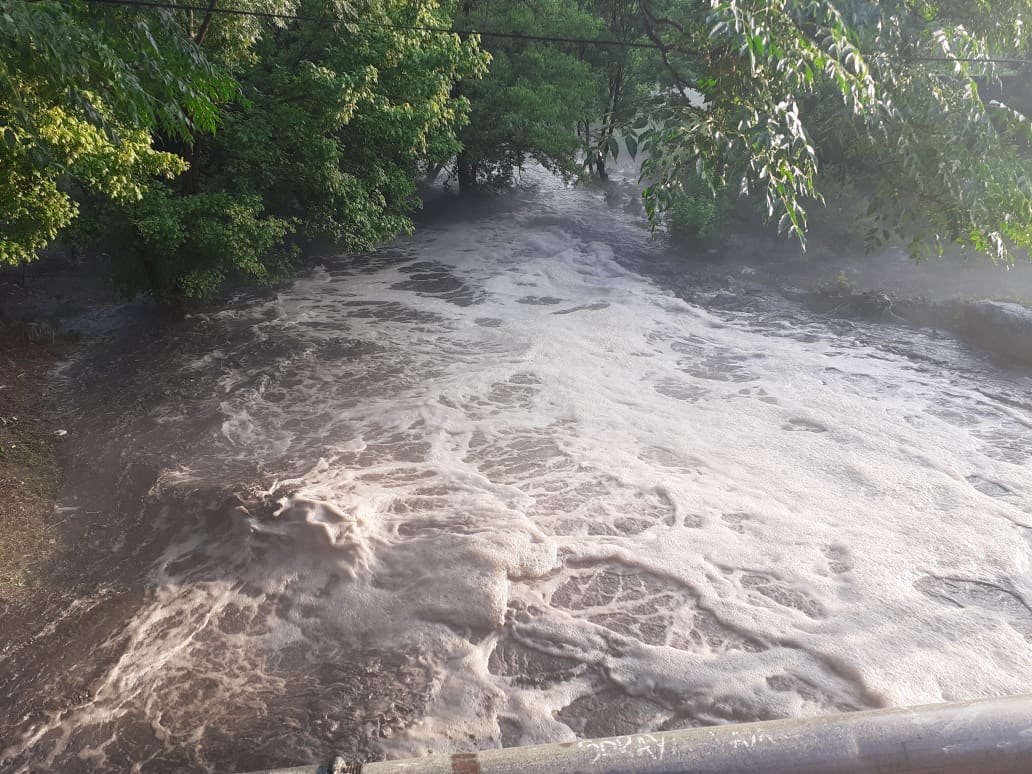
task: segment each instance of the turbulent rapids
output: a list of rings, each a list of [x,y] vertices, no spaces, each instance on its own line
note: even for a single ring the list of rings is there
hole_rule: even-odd
[[[950,337],[893,326],[833,321],[735,279],[682,274],[630,213],[604,207],[591,192],[556,188],[535,193],[486,217],[432,223],[368,257],[337,258],[269,297],[243,299],[150,339],[145,350],[103,352],[67,367],[61,391],[77,400],[79,444],[112,481],[68,504],[68,519],[94,575],[21,629],[0,659],[8,701],[0,751],[4,769],[82,771],[246,769],[315,761],[331,752],[396,757],[1032,691],[1032,462],[1032,377],[1002,370]],[[104,486],[121,493],[98,506]]]

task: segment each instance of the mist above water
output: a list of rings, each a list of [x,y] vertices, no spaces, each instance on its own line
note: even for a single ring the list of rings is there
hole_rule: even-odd
[[[110,553],[138,570],[139,581],[110,627],[89,627],[103,589],[64,612],[67,626],[99,641],[75,647],[75,661],[13,678],[22,689],[43,696],[61,685],[60,669],[89,672],[88,692],[57,707],[35,699],[0,754],[15,770],[195,770],[301,764],[337,751],[393,757],[1032,691],[1029,535],[1032,528],[1032,408],[1029,375],[1000,371],[949,337],[898,328],[837,322],[703,271],[657,282],[647,272],[671,262],[633,213],[602,206],[596,194],[553,186],[480,218],[437,221],[367,257],[334,259],[274,295],[195,317],[128,383],[141,413],[94,431],[98,448],[120,447],[118,461],[156,460],[157,483],[124,519],[135,526]],[[39,628],[31,648],[51,649],[60,626]],[[720,292],[743,300],[719,310],[706,303]]]

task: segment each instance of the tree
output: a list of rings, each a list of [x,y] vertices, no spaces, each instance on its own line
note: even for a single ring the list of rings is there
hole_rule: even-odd
[[[656,67],[652,57],[641,49],[625,45],[612,45],[611,42],[624,43],[646,43],[644,20],[637,0],[595,0],[590,5],[590,11],[600,20],[599,44],[588,47],[584,53],[584,58],[599,74],[602,88],[600,100],[592,115],[585,116],[582,122],[586,152],[585,166],[605,179],[606,175],[605,161],[608,155],[616,155],[618,146],[614,137],[618,127],[628,125],[647,103],[646,97],[656,84]],[[635,151],[635,141],[632,137],[629,151]]]
[[[456,132],[468,113],[468,102],[450,95],[453,82],[482,73],[487,61],[474,40],[463,41],[456,35],[442,35],[415,28],[448,28],[452,20],[436,3],[411,0],[366,0],[343,6],[331,0],[304,0],[288,10],[299,19],[275,20],[215,16],[182,21],[196,46],[235,77],[240,98],[221,106],[220,130],[214,135],[168,145],[190,161],[190,170],[172,186],[154,186],[136,205],[116,211],[108,229],[121,248],[114,252],[118,277],[130,293],[145,289],[163,300],[211,298],[228,275],[237,275],[262,283],[285,274],[294,263],[300,240],[322,239],[344,250],[364,250],[410,228],[418,163],[443,161],[460,151]]]
[[[78,209],[76,191],[95,193],[126,204],[140,199],[153,177],[172,178],[186,168],[181,157],[152,148],[152,132],[158,130],[183,139],[216,128],[216,101],[230,95],[233,83],[219,74],[183,38],[171,14],[159,10],[147,21],[110,9],[96,9],[79,2],[18,2],[6,3],[0,17],[0,235],[0,265],[29,261],[75,219]]]
[[[977,3],[946,0],[839,0],[704,0],[657,3],[640,0],[648,35],[658,45],[671,86],[651,117],[657,122],[642,132],[641,140],[649,155],[643,173],[655,182],[646,190],[646,207],[652,215],[671,205],[686,178],[701,178],[714,192],[724,187],[763,197],[767,213],[785,230],[804,237],[807,205],[821,200],[817,176],[849,176],[868,185],[883,225],[870,236],[880,239],[904,229],[916,235],[911,245],[916,255],[924,245],[954,242],[984,252],[995,260],[1010,260],[1014,250],[1032,247],[1032,131],[1027,117],[1001,99],[989,99],[979,83],[995,83],[1004,73],[986,58],[1028,55],[1032,4],[1027,0],[996,0]]]
[[[238,186],[261,195],[274,213],[293,218],[307,237],[329,240],[347,250],[365,249],[410,228],[410,214],[419,205],[414,192],[419,163],[439,163],[461,151],[457,133],[468,117],[469,101],[451,94],[454,82],[479,77],[488,61],[474,41],[413,28],[448,28],[452,19],[437,4],[412,0],[383,0],[356,4],[352,11],[359,24],[349,25],[346,18],[337,26],[299,21],[268,36],[254,49],[259,62],[240,78],[248,104],[227,114],[226,131],[218,138],[211,175],[221,186]],[[304,16],[332,17],[336,3],[328,0],[307,0],[300,7]]]
[[[461,81],[454,92],[468,99],[471,106],[470,122],[461,132],[462,151],[456,160],[456,174],[461,190],[467,191],[481,184],[500,186],[512,182],[515,174],[529,159],[558,174],[574,175],[578,169],[576,155],[584,147],[577,133],[577,124],[583,117],[597,112],[600,76],[577,48],[537,41],[486,37],[483,44],[492,57],[490,70],[482,79]],[[469,0],[455,20],[457,28],[545,36],[595,38],[601,28],[600,20],[572,0],[534,0],[520,4],[495,0]]]

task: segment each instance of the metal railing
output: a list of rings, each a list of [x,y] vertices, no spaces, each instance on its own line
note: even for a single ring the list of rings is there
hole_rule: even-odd
[[[579,773],[674,774],[858,774],[862,773],[923,774],[1032,774],[1032,695],[984,700],[700,728],[561,743],[360,764],[339,759],[320,766],[272,770],[264,774],[571,774]]]

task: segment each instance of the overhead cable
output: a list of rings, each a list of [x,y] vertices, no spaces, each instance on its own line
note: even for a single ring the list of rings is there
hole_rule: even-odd
[[[647,42],[537,35],[520,33],[465,29],[455,29],[424,25],[403,25],[355,19],[343,19],[336,17],[281,13],[228,7],[191,5],[181,4],[167,0],[87,0],[94,4],[187,11],[209,14],[215,14],[294,21],[341,24],[358,28],[381,29],[400,31],[425,32],[439,34],[478,35],[482,37],[566,44],[596,45],[655,50],[662,50],[661,46]],[[1000,64],[1017,66],[1032,65],[1032,59],[1004,57],[959,57],[911,56],[901,57],[877,52],[864,55],[871,58],[890,58],[898,61],[932,63]]]

